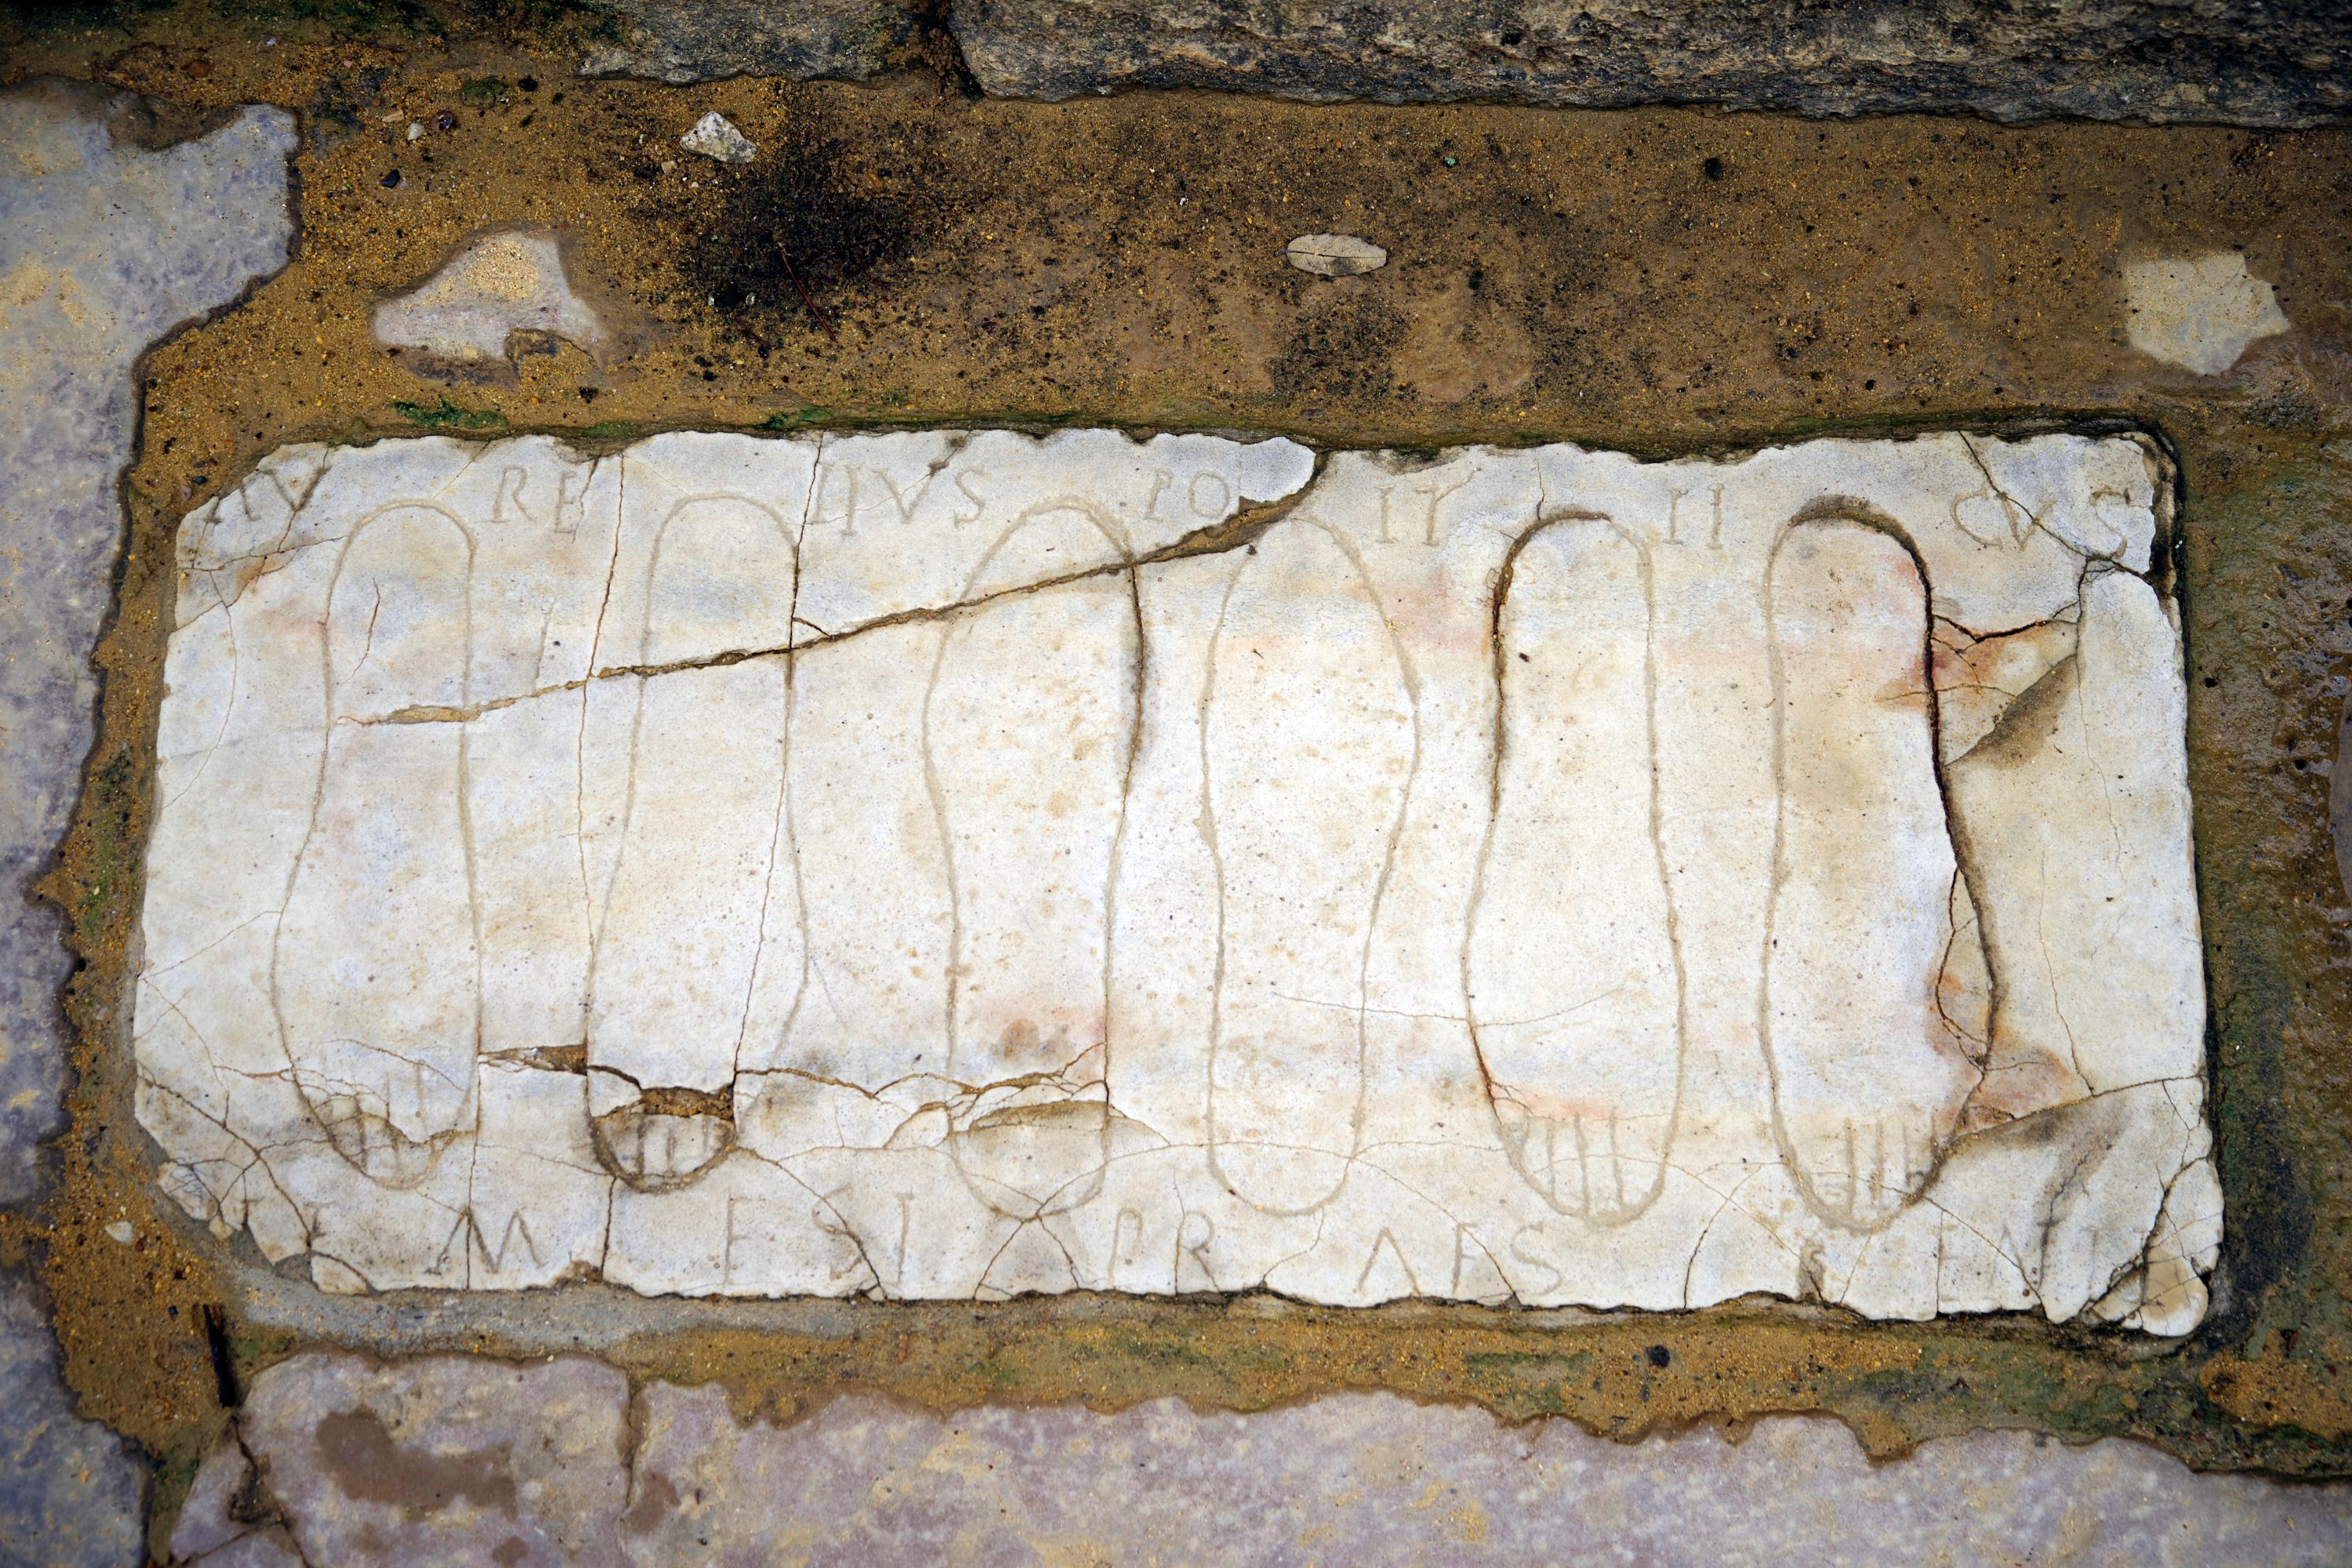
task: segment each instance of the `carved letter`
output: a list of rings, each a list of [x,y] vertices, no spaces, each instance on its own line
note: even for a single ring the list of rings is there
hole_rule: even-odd
[[[1176,1229],[1171,1264],[1171,1288],[1181,1289],[1181,1268],[1185,1257],[1191,1257],[1213,1290],[1217,1288],[1215,1274],[1205,1254],[1214,1237],[1214,1223],[1206,1214],[1185,1210]],[[1201,1221],[1197,1239],[1192,1238],[1192,1220]]]
[[[877,468],[873,474],[888,494],[902,524],[911,523],[913,512],[921,503],[937,477],[938,469],[929,470],[920,481],[911,487],[911,494],[905,493],[887,472]]]
[[[1189,485],[1187,495],[1188,505],[1196,516],[1206,519],[1222,519],[1234,498],[1232,488],[1223,475],[1211,471],[1203,471],[1195,475]],[[1202,491],[1203,482],[1213,482],[1216,488],[1216,498],[1213,503],[1203,506]]]
[[[1379,1231],[1370,1252],[1356,1283],[1357,1291],[1363,1291],[1379,1259],[1383,1246],[1389,1248],[1404,1272],[1412,1296],[1420,1296],[1422,1292],[1417,1278],[1402,1247],[1390,1229],[1384,1226]]]
[[[951,520],[953,524],[960,527],[977,521],[984,514],[986,504],[985,499],[971,488],[973,481],[985,478],[984,472],[974,470],[958,474],[955,480],[956,489],[973,503],[971,510],[968,513],[956,513]]]

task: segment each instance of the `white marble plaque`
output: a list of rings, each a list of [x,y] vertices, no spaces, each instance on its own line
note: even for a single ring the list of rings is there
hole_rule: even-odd
[[[1763,1291],[1896,1318],[2017,1309],[2179,1334],[2199,1321],[2221,1227],[2202,1080],[2204,1015],[2166,474],[2132,438],[1823,440],[1731,459],[1654,463],[1564,446],[1413,458],[1193,437],[987,432],[780,438],[670,434],[590,460],[547,438],[289,448],[183,524],[135,1000],[140,1114],[187,1210],[336,1289],[508,1289],[596,1277],[649,1293],[984,1299],[1077,1289],[1681,1309]]]

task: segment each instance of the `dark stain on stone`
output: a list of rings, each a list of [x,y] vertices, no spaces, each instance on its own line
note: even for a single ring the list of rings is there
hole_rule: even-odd
[[[786,142],[721,187],[720,206],[704,220],[703,237],[685,259],[686,280],[719,310],[772,329],[818,328],[813,303],[908,257],[917,243],[919,202],[905,183],[920,161],[919,151],[901,166],[891,157],[855,158],[847,142],[822,134]]]
[[[2199,1344],[2242,1344],[2252,1334],[2267,1291],[2294,1276],[2311,1250],[2314,1230],[2311,1196],[2296,1171],[2284,1064],[2284,1039],[2296,1003],[2287,967],[2269,950],[2276,939],[2251,922],[2234,922],[2209,935],[2209,963],[2221,948],[2219,999],[2228,1011],[2225,1027],[2237,1047],[2227,1060],[2231,1075],[2216,1085],[2217,1163],[2225,1190],[2227,1215],[2211,1311],[2196,1331]],[[2209,1035],[2208,1065],[2223,1061],[2221,1039]]]
[[[184,142],[210,134],[229,123],[235,117],[235,110],[225,106],[190,106],[161,99],[124,95],[111,98],[106,105],[107,127],[111,139],[150,151],[163,151]]]
[[[529,1546],[520,1536],[509,1536],[491,1552],[492,1561],[502,1568],[512,1568],[529,1556]]]
[[[505,1448],[459,1455],[427,1454],[402,1447],[377,1412],[364,1406],[322,1417],[315,1430],[318,1451],[339,1488],[351,1500],[398,1507],[415,1518],[436,1512],[462,1498],[515,1517],[517,1510],[516,1490]]]
[[[645,1471],[638,1496],[622,1520],[625,1529],[633,1534],[642,1535],[652,1531],[670,1514],[678,1500],[678,1493],[667,1477],[659,1470]]]
[[[1965,755],[2011,769],[2025,766],[2052,743],[2063,721],[2068,700],[2074,693],[2079,675],[2075,654],[2069,653],[2057,661],[2011,702],[1983,737]]]
[[[1672,1353],[1668,1347],[1663,1344],[1654,1344],[1647,1348],[1645,1354],[1650,1365],[1659,1369],[1664,1369],[1672,1363]]]
[[[224,1507],[228,1520],[250,1528],[282,1522],[282,1513],[266,1491],[258,1469],[248,1464],[241,1479]]]

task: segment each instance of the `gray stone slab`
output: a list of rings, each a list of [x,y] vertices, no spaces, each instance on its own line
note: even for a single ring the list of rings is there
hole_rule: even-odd
[[[2103,3],[2016,6],[2000,0],[1811,0],[1766,6],[1738,0],[1601,0],[1580,5],[1512,0],[953,0],[950,28],[979,86],[990,95],[1054,99],[1129,87],[1203,88],[1323,100],[1366,99],[1394,102],[1486,100],[1606,109],[1648,103],[1696,103],[1833,116],[1896,111],[1973,112],[2009,121],[2063,116],[2301,127],[2340,117],[2352,104],[2352,13],[2335,0],[2106,0]]]
[[[385,1366],[352,1355],[310,1352],[273,1369],[254,1382],[239,1421],[245,1450],[258,1463],[268,1503],[244,1510],[257,1519],[280,1509],[303,1560],[314,1563],[493,1563],[503,1568],[623,1563],[615,1537],[626,1489],[628,1385],[623,1373],[585,1358],[569,1357],[524,1367],[470,1358],[436,1357]],[[216,1475],[203,1499],[236,1489]],[[208,1527],[191,1536],[191,1544],[219,1533]],[[694,1552],[675,1561],[711,1561]]]
[[[624,0],[613,7],[621,41],[593,50],[581,67],[583,75],[628,75],[678,84],[743,75],[772,76],[794,79],[865,79],[883,69],[892,52],[907,43],[915,31],[914,6],[886,0]]]
[[[2193,1473],[2154,1449],[2116,1439],[2076,1449],[2029,1433],[1986,1432],[1927,1444],[1909,1459],[1873,1466],[1843,1426],[1820,1417],[1767,1420],[1736,1443],[1710,1430],[1622,1446],[1559,1422],[1507,1427],[1475,1408],[1420,1406],[1389,1394],[1349,1394],[1250,1415],[1199,1411],[1168,1399],[1108,1415],[1075,1408],[985,1408],[941,1416],[856,1395],[788,1425],[737,1419],[721,1387],[651,1384],[631,1400],[620,1373],[580,1357],[520,1367],[447,1356],[386,1364],[311,1352],[255,1380],[242,1436],[208,1459],[173,1538],[184,1559],[218,1564],[285,1562],[289,1535],[309,1563],[498,1562],[803,1563],[2330,1563],[2352,1560],[2352,1490]]]
[[[263,1488],[239,1432],[233,1430],[225,1435],[203,1461],[174,1524],[170,1544],[174,1560],[205,1564],[209,1568],[291,1568],[301,1561],[283,1517]]]
[[[122,525],[116,482],[131,452],[139,404],[131,376],[141,353],[178,325],[235,300],[249,283],[284,265],[291,231],[287,158],[295,142],[292,116],[273,108],[248,108],[215,132],[157,151],[117,133],[134,128],[142,110],[133,97],[38,81],[0,96],[0,419],[8,461],[0,467],[0,1204],[26,1201],[38,1186],[35,1146],[58,1125],[64,1065],[58,990],[70,967],[58,911],[27,899],[69,822],[90,741],[96,684],[89,654],[106,614]]]
[[[841,1401],[791,1427],[738,1424],[719,1391],[655,1384],[639,1398],[640,1441],[623,1537],[634,1562],[1078,1563],[1222,1564],[1598,1563],[1734,1565],[1950,1563],[2322,1564],[2352,1560],[2352,1494],[2232,1477],[2199,1477],[2151,1448],[2116,1440],[2076,1450],[2028,1434],[1988,1432],[1927,1445],[1910,1459],[1873,1467],[1842,1425],[1820,1418],[1768,1420],[1736,1444],[1709,1430],[1625,1447],[1559,1422],[1507,1428],[1475,1409],[1418,1406],[1390,1394],[1338,1395],[1302,1407],[1245,1415],[1197,1412],[1166,1400],[1108,1417],[1074,1409],[971,1411],[944,1419],[861,1399]]]
[[[41,1302],[28,1281],[13,1271],[0,1270],[0,1568],[91,1568],[143,1562],[141,1503],[144,1470],[117,1436],[100,1425],[76,1417],[59,1375],[57,1348]]]

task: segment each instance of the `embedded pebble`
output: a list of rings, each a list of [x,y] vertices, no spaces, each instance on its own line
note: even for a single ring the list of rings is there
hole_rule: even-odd
[[[729,121],[716,110],[705,114],[679,142],[683,148],[725,163],[740,165],[752,162],[757,148]]]
[[[1326,277],[1354,276],[1380,268],[1387,264],[1389,253],[1382,247],[1352,235],[1327,234],[1303,235],[1289,241],[1284,254],[1290,265],[1301,270]]]

